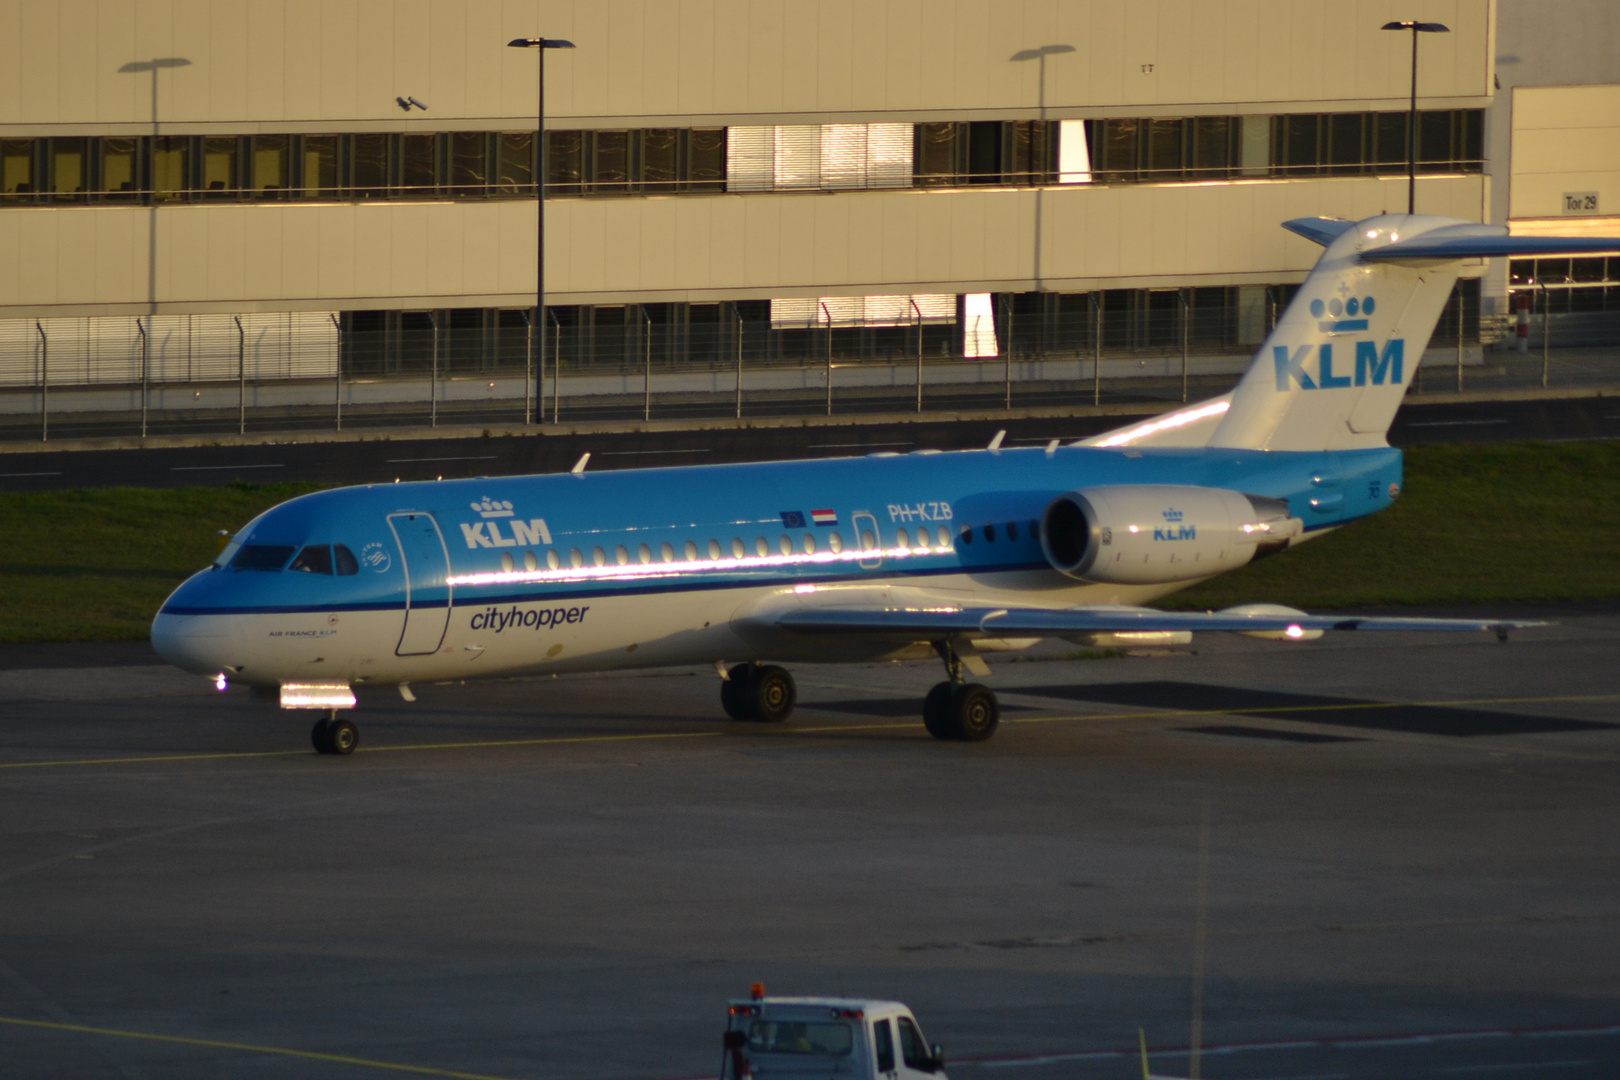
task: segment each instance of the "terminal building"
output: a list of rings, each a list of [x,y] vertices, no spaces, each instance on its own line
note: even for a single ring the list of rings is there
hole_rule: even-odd
[[[1419,40],[1416,208],[1557,235],[1620,229],[1620,15],[1605,0],[1428,0],[1334,3],[1323,0],[627,0],[609,5],[588,0],[113,0],[0,6],[0,412],[39,411],[47,387],[58,407],[145,408],[220,405],[251,385],[256,404],[328,399],[340,408],[430,392],[435,403],[493,398],[538,417],[548,387],[533,375],[538,336],[569,394],[639,388],[643,367],[672,388],[722,390],[740,363],[765,384],[833,378],[880,383],[927,361],[931,378],[1038,378],[1168,372],[1171,357],[1192,354],[1206,372],[1241,368],[1318,253],[1278,223],[1310,214],[1354,218],[1405,210],[1412,35],[1379,29],[1390,18],[1437,20],[1450,29]],[[1620,310],[1620,258],[1485,266],[1461,285],[1435,339],[1474,345],[1527,288],[1561,312]],[[544,169],[546,316],[535,326],[537,177]],[[575,44],[545,52],[545,145],[535,139],[540,51],[506,44],[538,35]]]

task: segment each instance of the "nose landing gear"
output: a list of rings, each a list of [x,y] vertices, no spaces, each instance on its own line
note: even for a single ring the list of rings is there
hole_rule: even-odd
[[[796,686],[790,673],[780,666],[745,663],[729,668],[721,685],[721,699],[723,708],[732,719],[771,722],[784,722],[792,712],[796,703]]]
[[[318,753],[344,756],[352,753],[358,744],[358,730],[355,724],[345,719],[340,719],[336,709],[332,709],[315,724],[311,733],[311,741]]]
[[[949,680],[933,686],[925,699],[923,709],[924,725],[929,734],[937,740],[978,742],[989,739],[999,724],[999,707],[995,694],[984,685],[964,682],[962,678],[963,663],[948,639],[932,643],[945,664]]]

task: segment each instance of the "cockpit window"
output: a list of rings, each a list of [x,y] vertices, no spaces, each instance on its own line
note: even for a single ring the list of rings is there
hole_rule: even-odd
[[[343,545],[334,545],[334,552],[336,573],[341,576],[348,576],[358,574],[359,568],[357,558],[350,549]]]
[[[312,545],[304,547],[289,567],[288,570],[327,575],[333,575],[333,568],[331,548],[326,545]]]
[[[292,546],[246,544],[240,548],[230,565],[235,569],[277,571],[282,569],[295,550]]]

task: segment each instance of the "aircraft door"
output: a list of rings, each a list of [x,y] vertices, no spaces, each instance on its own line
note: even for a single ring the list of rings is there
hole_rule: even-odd
[[[406,601],[402,633],[395,653],[400,656],[427,655],[437,652],[444,639],[450,618],[451,594],[448,553],[435,519],[426,512],[389,514],[388,520],[401,552],[406,580]]]
[[[878,568],[882,563],[881,537],[875,517],[866,511],[852,514],[852,523],[856,536],[856,544],[859,555],[859,567],[864,568]]]

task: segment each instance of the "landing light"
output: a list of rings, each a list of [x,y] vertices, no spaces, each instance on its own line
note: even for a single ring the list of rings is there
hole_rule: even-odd
[[[1298,624],[1288,626],[1285,632],[1288,638],[1296,640],[1300,639],[1304,637],[1304,630]]]
[[[226,691],[228,687],[227,675],[222,671],[216,675],[214,683],[216,690],[222,692]]]

